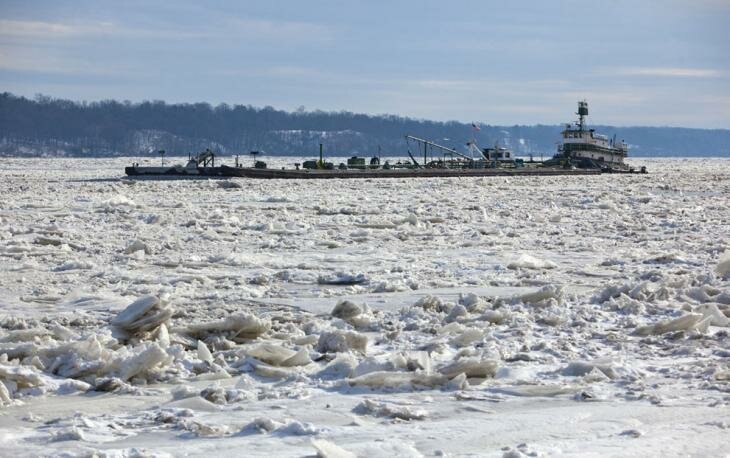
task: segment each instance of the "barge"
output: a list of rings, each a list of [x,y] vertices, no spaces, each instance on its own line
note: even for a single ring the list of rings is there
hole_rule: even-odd
[[[597,175],[603,173],[646,173],[645,167],[636,170],[625,163],[624,159],[628,153],[628,146],[622,141],[618,143],[585,127],[585,118],[588,114],[588,102],[580,101],[578,111],[579,120],[574,126],[569,124],[562,133],[563,141],[554,157],[544,162],[526,161],[514,157],[512,151],[495,144],[494,148],[479,149],[474,138],[467,145],[468,155],[422,138],[406,135],[406,142],[416,142],[419,148],[417,155],[423,154],[422,162],[408,149],[409,161],[391,164],[387,161],[381,165],[379,157],[373,157],[367,165],[365,158],[353,157],[338,165],[324,160],[323,145],[320,144],[319,159],[294,164],[295,168],[268,168],[266,163],[255,159],[259,152],[251,152],[254,162],[253,167],[243,167],[236,156],[235,166],[215,165],[215,154],[208,149],[197,156],[189,157],[187,164],[164,167],[164,151],[159,151],[163,158],[162,167],[147,167],[136,164],[125,168],[125,173],[130,176],[184,177],[240,177],[260,179],[339,179],[362,178],[408,178],[522,176]],[[441,156],[433,156],[434,151],[438,151]]]
[[[340,179],[363,178],[412,178],[457,177],[518,176],[594,175],[600,174],[602,170],[558,167],[544,167],[539,163],[525,163],[520,160],[509,162],[493,160],[485,154],[486,158],[475,160],[461,158],[432,160],[422,165],[411,156],[411,162],[392,164],[385,162],[382,166],[378,157],[372,158],[369,165],[365,165],[365,159],[354,157],[336,167],[332,162],[326,162],[321,155],[319,160],[306,161],[302,164],[297,163],[294,168],[270,168],[262,161],[255,161],[254,167],[243,167],[237,160],[234,166],[223,165],[215,166],[213,153],[207,150],[198,156],[189,158],[188,163],[184,166],[179,165],[154,167],[134,165],[125,168],[126,175],[133,177],[182,177],[237,177],[261,179]]]

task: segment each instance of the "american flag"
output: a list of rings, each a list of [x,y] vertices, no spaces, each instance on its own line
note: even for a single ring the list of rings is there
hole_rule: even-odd
[[[479,131],[481,130],[479,126],[475,123],[470,124],[472,125],[474,131]]]

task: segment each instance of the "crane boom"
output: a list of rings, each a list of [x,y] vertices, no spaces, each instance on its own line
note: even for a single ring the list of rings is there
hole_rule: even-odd
[[[453,149],[442,145],[437,144],[433,142],[423,139],[409,135],[406,135],[405,138],[409,140],[413,140],[422,144],[431,146],[433,147],[461,157],[467,159],[471,160],[474,159],[464,154],[460,153]]]
[[[474,140],[467,142],[467,146],[470,151],[471,151],[473,155],[476,150],[477,154],[487,160],[489,159],[487,155],[483,152],[481,148],[478,147],[475,140]]]
[[[203,166],[207,166],[210,161],[214,167],[215,163],[215,155],[210,149],[206,149],[205,151],[199,154],[196,158],[196,160],[198,164],[202,164]]]

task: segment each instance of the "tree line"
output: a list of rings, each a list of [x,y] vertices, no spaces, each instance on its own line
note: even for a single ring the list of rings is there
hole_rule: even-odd
[[[20,156],[135,156],[156,154],[159,149],[171,155],[185,155],[209,148],[221,154],[245,154],[254,149],[270,155],[314,155],[322,142],[330,155],[406,155],[409,149],[415,155],[422,154],[415,144],[406,142],[403,135],[408,134],[461,150],[473,136],[482,148],[498,144],[514,149],[518,155],[551,156],[563,126],[554,125],[510,126],[483,125],[476,131],[470,123],[433,121],[390,115],[368,115],[344,111],[334,112],[297,110],[291,113],[268,106],[261,108],[245,105],[196,103],[168,104],[162,101],[146,101],[139,103],[111,100],[79,102],[40,95],[28,98],[5,92],[0,95],[0,154]],[[682,156],[691,155],[730,155],[730,130],[722,129],[713,130],[661,127],[620,127],[595,126],[598,131],[624,139],[631,145],[630,155]]]

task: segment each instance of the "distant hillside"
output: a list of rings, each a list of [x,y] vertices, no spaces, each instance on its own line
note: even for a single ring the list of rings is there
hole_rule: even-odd
[[[169,104],[159,101],[137,103],[109,101],[81,103],[42,96],[30,99],[6,93],[0,94],[0,155],[11,156],[140,156],[165,150],[170,154],[183,155],[209,148],[224,154],[246,153],[251,150],[259,150],[271,155],[314,155],[320,142],[324,144],[328,155],[373,155],[380,150],[383,155],[404,155],[409,147],[404,138],[405,133],[461,149],[473,134],[472,125],[453,121],[437,122],[389,115],[377,116],[345,112],[299,111],[293,112],[239,105]],[[594,126],[599,132],[625,140],[631,144],[631,156],[730,156],[730,129],[709,130],[667,127],[626,127]],[[562,126],[483,126],[475,134],[477,143],[484,147],[498,143],[512,147],[519,155],[552,156]]]

